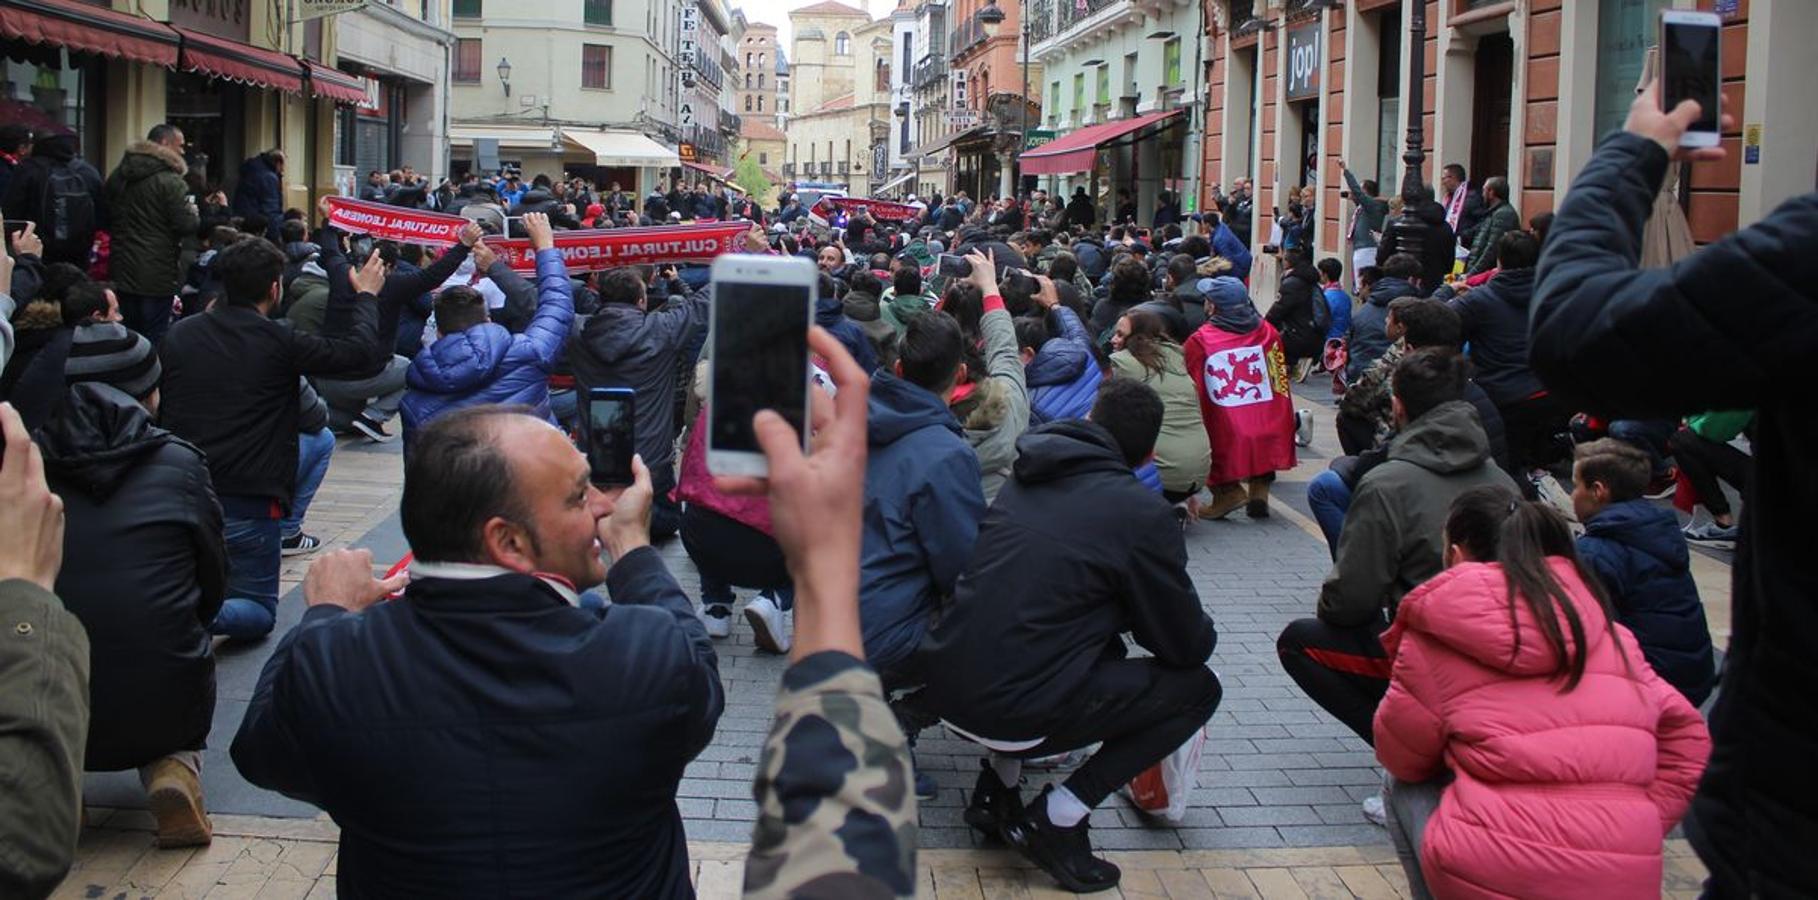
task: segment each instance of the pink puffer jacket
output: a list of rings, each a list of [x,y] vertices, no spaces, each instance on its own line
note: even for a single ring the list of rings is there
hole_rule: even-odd
[[[1662,894],[1662,839],[1684,814],[1710,752],[1709,734],[1697,712],[1646,664],[1632,635],[1619,625],[1613,642],[1594,597],[1567,559],[1550,558],[1551,570],[1575,600],[1590,647],[1583,679],[1571,692],[1559,693],[1563,682],[1548,676],[1556,663],[1533,616],[1521,601],[1511,622],[1502,570],[1495,564],[1467,563],[1452,567],[1406,596],[1382,640],[1394,662],[1391,686],[1375,717],[1376,756],[1392,775],[1404,781],[1427,781],[1449,769],[1455,776],[1424,833],[1420,860],[1427,884],[1439,898],[1657,898]]]
[[[760,495],[727,495],[717,490],[707,463],[705,440],[707,429],[707,410],[704,403],[689,434],[688,442],[681,460],[679,478],[675,496],[678,501],[699,505],[770,536],[774,534],[767,497]]]

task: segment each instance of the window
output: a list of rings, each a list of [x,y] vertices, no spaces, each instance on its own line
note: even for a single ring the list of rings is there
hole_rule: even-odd
[[[611,88],[611,47],[607,45],[583,44],[581,88],[607,89]]]
[[[753,96],[748,94],[744,100],[744,112],[753,112]]]
[[[761,113],[764,108],[764,96],[760,93],[756,98],[757,111]]]
[[[843,56],[850,55],[850,38],[847,32],[841,31],[836,34],[835,41],[835,55]]]
[[[1084,72],[1074,73],[1073,80],[1072,102],[1070,110],[1077,114],[1085,108],[1085,77]]]
[[[749,90],[752,88],[752,73],[748,72],[745,75],[745,88]]]
[[[765,86],[765,81],[764,74],[761,70],[757,75],[757,87],[762,90]]]
[[[482,79],[482,40],[475,38],[457,38],[453,70],[451,74],[451,81],[458,83],[479,83]]]
[[[759,158],[760,156],[759,162],[760,166],[768,165],[768,153],[760,151]]]
[[[1164,44],[1163,57],[1163,84],[1165,88],[1182,84],[1181,75],[1181,41],[1178,37],[1169,40]]]
[[[751,52],[747,52],[745,56],[745,67],[749,69],[753,66],[753,55]]]
[[[1050,100],[1048,104],[1049,112],[1049,124],[1052,125],[1056,123],[1062,95],[1061,90],[1061,83],[1057,80],[1050,83]]]
[[[761,70],[765,65],[765,61],[766,59],[765,54],[760,52],[757,58],[758,62],[758,66]]]
[[[1109,64],[1098,66],[1096,77],[1096,104],[1110,104],[1110,93]]]
[[[612,15],[612,0],[584,0],[584,23],[588,25],[611,26],[613,22]]]
[[[890,90],[890,73],[888,61],[880,57],[876,62],[874,89],[879,92],[888,94]]]
[[[1601,0],[1598,11],[1596,92],[1594,102],[1594,135],[1602,135],[1621,128],[1634,98],[1634,87],[1640,77],[1649,46],[1653,41],[1660,8],[1671,5],[1663,0]]]
[[[483,14],[482,8],[484,0],[453,0],[452,15],[454,19],[475,19],[482,18]]]

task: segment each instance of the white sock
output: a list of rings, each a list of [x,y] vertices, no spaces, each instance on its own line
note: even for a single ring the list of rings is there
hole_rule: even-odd
[[[1049,794],[1046,805],[1046,811],[1049,821],[1062,828],[1072,828],[1089,815],[1090,809],[1069,790],[1063,785],[1056,785]]]
[[[1019,783],[1022,761],[1017,758],[993,753],[990,757],[990,764],[1001,784],[1014,790]]]

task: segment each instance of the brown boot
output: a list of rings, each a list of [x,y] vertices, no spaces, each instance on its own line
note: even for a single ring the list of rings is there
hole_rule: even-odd
[[[151,764],[146,786],[149,809],[156,822],[156,842],[159,847],[166,848],[208,845],[212,839],[212,823],[204,810],[202,791],[196,773],[175,758],[163,758]]]
[[[1250,518],[1255,519],[1267,518],[1270,514],[1269,507],[1269,499],[1270,481],[1260,478],[1252,478],[1247,481],[1247,500],[1246,513]]]
[[[1203,520],[1221,519],[1245,504],[1246,496],[1243,486],[1240,482],[1232,482],[1227,484],[1217,485],[1212,488],[1212,498],[1210,503],[1202,506],[1199,511],[1199,517]]]

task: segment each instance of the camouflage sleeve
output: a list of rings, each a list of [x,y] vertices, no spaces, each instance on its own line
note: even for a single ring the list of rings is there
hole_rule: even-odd
[[[904,735],[886,703],[878,676],[860,660],[839,652],[823,652],[794,663],[783,676],[774,724],[766,741],[753,791],[760,810],[745,870],[744,893],[748,898],[913,896],[918,821],[909,756]]]
[[[1359,378],[1358,382],[1350,387],[1339,400],[1340,411],[1346,414],[1371,420],[1381,426],[1389,416],[1390,398],[1390,378],[1397,363],[1404,352],[1402,343],[1396,342],[1377,360],[1371,364]]]

